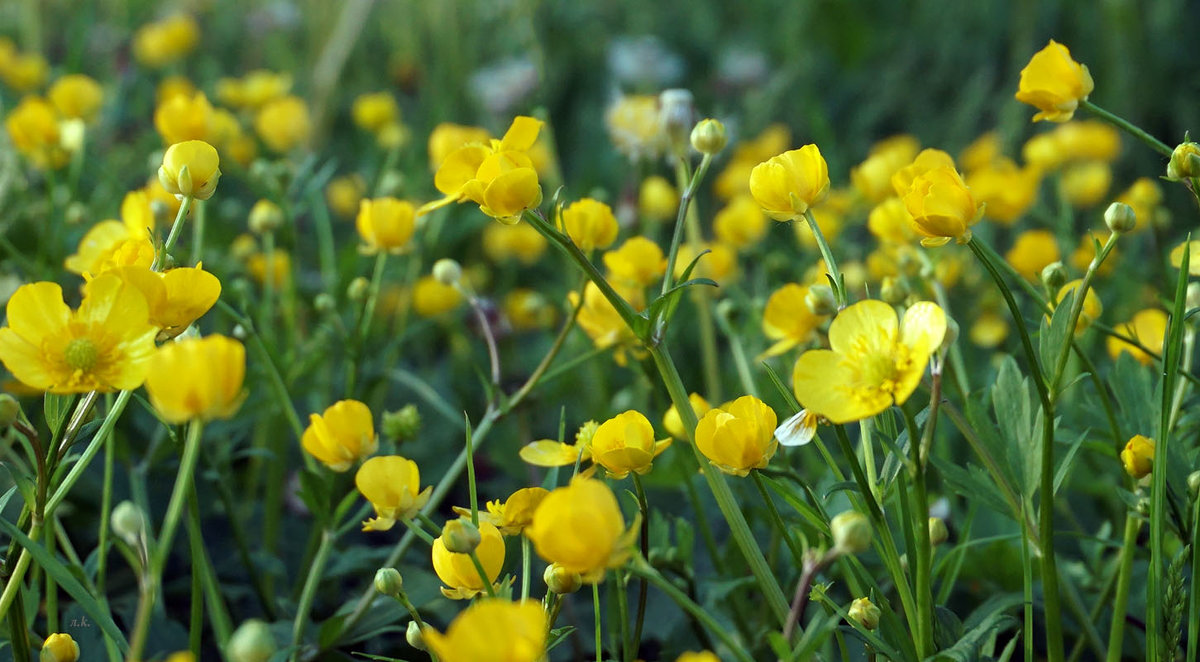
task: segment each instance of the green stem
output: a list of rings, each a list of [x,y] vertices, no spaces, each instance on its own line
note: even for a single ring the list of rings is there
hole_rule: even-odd
[[[171,546],[186,500],[187,494],[191,490],[204,424],[197,420],[190,423],[177,476],[157,545],[151,560],[150,569],[156,579],[160,576],[170,552]]]
[[[192,259],[191,261],[193,265],[201,263],[203,259],[203,247],[205,234],[206,218],[206,210],[207,206],[204,200],[198,200],[196,203],[196,211],[195,218],[193,222],[192,249]]]
[[[667,267],[659,295],[665,294],[674,284],[674,274],[678,253],[684,234],[688,210],[692,199],[699,184],[710,165],[711,155],[704,155],[700,165],[695,174],[689,181],[685,174],[686,168],[686,162],[680,162],[677,174],[677,185],[681,186],[681,195],[676,219],[668,252]]]
[[[792,556],[793,562],[798,566],[804,566],[804,554],[790,533],[787,525],[784,521],[764,482],[760,471],[754,470],[750,472],[759,493],[768,509],[773,524],[783,538]]]
[[[934,652],[933,625],[933,610],[931,576],[931,546],[929,530],[929,509],[926,488],[926,478],[922,452],[924,436],[919,442],[914,434],[916,427],[911,415],[905,410],[904,414],[910,433],[911,466],[910,470],[913,486],[910,524],[915,547],[914,590],[916,599],[918,628],[915,639],[918,657],[923,660]],[[927,435],[931,437],[937,411],[931,410],[926,426]]]
[[[31,561],[31,555],[23,547],[13,570],[8,576],[4,590],[0,597],[0,621],[3,621],[18,594],[25,574]],[[41,521],[35,521],[32,525],[28,536],[34,543],[39,539],[42,528]]]
[[[624,573],[619,570],[613,573],[613,581],[610,587],[610,596],[615,592],[617,604],[617,613],[619,652],[619,659],[623,662],[633,662],[632,656],[636,649],[636,645],[630,640],[630,633],[628,619],[628,601]]]
[[[1080,107],[1092,113],[1101,119],[1128,133],[1144,143],[1155,151],[1168,158],[1172,156],[1173,150],[1164,143],[1155,138],[1145,131],[1126,120],[1085,99],[1080,101]]]
[[[474,446],[472,436],[472,430],[469,418],[464,414],[466,444],[465,449],[467,458],[466,467],[468,479],[471,519],[472,524],[477,527],[479,523],[477,490],[474,463]]]
[[[387,251],[380,251],[376,257],[366,301],[363,310],[362,317],[360,321],[356,343],[360,345],[366,338],[373,320],[388,255]]]
[[[593,583],[592,586],[595,632],[595,650],[596,662],[603,662],[602,657],[602,639],[601,616],[599,590],[598,583]]]
[[[531,578],[530,576],[531,572],[532,560],[529,539],[525,536],[521,536],[522,566],[521,595],[521,601],[523,602],[528,599],[530,590]]]
[[[118,419],[132,395],[132,391],[121,391],[117,396],[101,425],[79,458],[50,497],[46,505],[46,514],[53,514],[94,458],[109,437]]]
[[[151,266],[151,271],[161,271],[167,256],[172,249],[177,240],[184,223],[187,214],[193,200],[192,196],[185,196],[182,201],[166,240],[160,249],[156,254]]]
[[[294,662],[299,659],[304,632],[325,566],[333,549],[336,537],[330,529],[325,529],[322,534],[318,551],[312,563],[306,570],[307,576],[297,608],[292,631],[292,644],[293,652],[290,659]]]
[[[276,268],[276,252],[274,231],[266,231],[263,236],[263,251],[264,261],[263,284],[263,294],[260,306],[260,325],[269,338],[274,339],[275,333],[275,314],[276,284],[275,280]]]
[[[642,554],[644,558],[649,555],[650,517],[647,497],[639,475],[635,473],[632,475],[641,518],[640,543]],[[640,646],[644,625],[648,595],[648,587],[647,580],[640,578],[638,600],[634,632],[632,641],[636,651]]]
[[[1141,527],[1141,519],[1133,512],[1126,516],[1123,544],[1120,553],[1120,562],[1116,596],[1113,605],[1113,610],[1108,643],[1107,662],[1118,662],[1122,659],[1123,641],[1130,589],[1137,536]]]
[[[811,209],[806,209],[804,216],[807,221],[816,241],[826,267],[828,274],[839,308],[843,308],[848,305],[848,301],[843,278],[830,247],[812,213]]]

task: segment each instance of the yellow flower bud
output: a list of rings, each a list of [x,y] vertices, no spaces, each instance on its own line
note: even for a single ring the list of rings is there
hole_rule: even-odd
[[[1047,266],[1060,260],[1061,256],[1056,239],[1053,233],[1047,230],[1039,229],[1025,230],[1016,238],[1012,247],[1005,256],[1007,260],[1017,272],[1027,279],[1033,281],[1037,280]],[[1055,290],[1063,284],[1065,280],[1055,285]]]
[[[203,93],[197,92],[190,95],[176,95],[168,98],[158,105],[155,111],[154,118],[155,127],[166,144],[172,144],[194,140],[216,141],[218,118],[211,104]]]
[[[284,215],[282,209],[272,201],[265,199],[259,199],[251,209],[248,218],[248,227],[255,234],[264,234],[268,232],[272,232],[281,227],[284,221]]]
[[[840,513],[831,520],[830,527],[835,549],[841,554],[859,554],[870,548],[873,534],[870,522],[866,516],[857,511],[850,510]]]
[[[78,645],[69,634],[61,633],[55,633],[47,636],[40,653],[40,662],[75,662],[79,659],[80,649]]]
[[[767,232],[767,217],[763,210],[752,197],[744,194],[738,194],[723,208],[716,213],[713,222],[714,234],[718,240],[739,250],[757,244]]]
[[[638,199],[639,211],[644,217],[657,221],[671,221],[675,219],[680,201],[679,196],[673,185],[664,177],[656,175],[645,178],[640,186]]]
[[[502,536],[496,527],[481,519],[477,530],[471,536],[468,528],[471,521],[456,520],[448,523],[441,536],[434,541],[432,549],[432,564],[437,575],[446,586],[442,588],[442,594],[451,599],[471,599],[485,590],[485,578],[481,577],[468,552],[452,552],[450,547],[473,550],[484,570],[487,584],[494,583],[499,575],[505,561],[505,547]],[[477,545],[472,549],[469,544],[477,540]]]
[[[378,445],[371,412],[367,405],[356,400],[342,400],[325,409],[322,414],[311,414],[309,427],[302,433],[301,442],[304,450],[335,472],[345,472],[356,462],[373,455]]]
[[[881,610],[875,605],[871,601],[868,597],[862,597],[853,601],[848,611],[848,618],[860,624],[864,629],[873,630],[878,626],[881,614]]]
[[[696,151],[710,156],[719,153],[725,146],[727,142],[727,134],[724,124],[715,119],[708,118],[700,121],[693,127],[690,137],[691,145]]]
[[[543,499],[534,514],[533,523],[526,530],[527,537],[533,542],[538,554],[548,562],[557,563],[566,571],[580,574],[586,583],[594,583],[602,579],[607,569],[622,564],[627,558],[633,539],[626,533],[624,520],[616,498],[609,487],[599,480],[575,477],[568,486],[555,489]]]
[[[969,227],[979,220],[984,207],[976,202],[970,190],[954,168],[941,166],[916,177],[903,200],[907,210],[912,216],[911,228],[923,237],[921,244],[928,246],[943,245],[953,239],[961,243],[968,241],[971,235]]]
[[[255,120],[255,130],[268,148],[278,153],[284,153],[307,142],[312,128],[308,108],[303,100],[294,96],[287,96],[267,102],[257,114]]]
[[[1155,441],[1142,435],[1135,435],[1128,442],[1120,454],[1120,458],[1127,474],[1136,479],[1144,478],[1152,472],[1155,452]]]
[[[1172,153],[1167,169],[1167,178],[1172,181],[1177,181],[1182,179],[1200,177],[1200,145],[1194,142],[1183,142],[1176,146]]]
[[[632,287],[646,287],[657,281],[666,271],[667,261],[661,249],[654,241],[642,236],[628,238],[618,249],[606,252],[603,257],[603,261],[608,270],[611,279],[620,281]]]
[[[543,578],[548,590],[556,594],[562,595],[576,592],[583,584],[581,576],[577,573],[565,570],[562,566],[556,563],[550,563],[544,572]]]
[[[449,521],[444,526],[440,538],[446,550],[455,554],[468,554],[474,551],[480,545],[482,538],[478,527],[471,522],[468,510],[468,516]]]
[[[190,16],[180,14],[143,26],[134,35],[132,49],[135,57],[141,64],[153,68],[161,68],[181,58],[192,50],[199,41],[199,28]]]
[[[401,456],[378,456],[369,459],[360,466],[355,477],[355,484],[360,493],[372,504],[377,517],[364,522],[364,530],[385,531],[393,527],[396,521],[413,517],[428,502],[432,487],[419,492],[420,476],[416,463]]]
[[[204,338],[193,338],[167,344],[160,348],[154,357],[145,384],[151,402],[164,420],[170,423],[183,423],[193,419],[206,420],[230,418],[237,410],[245,397],[242,389],[245,370],[245,354],[243,345],[236,340],[220,335],[212,335]]]
[[[631,471],[640,474],[645,474],[650,470],[653,459],[663,452],[670,443],[670,439],[655,441],[653,428],[648,419],[638,411],[629,410],[612,418],[599,425],[591,441],[592,460],[606,469],[610,477],[617,479],[623,478]]]
[[[573,203],[562,211],[561,219],[564,230],[576,245],[584,252],[606,248],[614,242],[618,233],[618,224],[611,208],[607,204],[591,198],[584,198]]]
[[[190,140],[172,145],[164,154],[162,166],[158,170],[159,179],[164,189],[173,194],[204,200],[210,199],[214,192],[221,174],[217,150],[208,143],[198,140]]]
[[[356,220],[356,227],[363,244],[360,250],[366,254],[373,254],[383,250],[392,253],[400,253],[406,249],[414,233],[416,225],[416,208],[412,203],[389,197],[371,199],[363,199],[360,203],[359,211]]]
[[[400,115],[398,107],[393,96],[388,92],[378,92],[374,93],[361,95],[355,99],[352,108],[352,116],[355,124],[366,131],[377,132],[398,120]]]
[[[360,207],[360,203],[366,191],[366,185],[361,176],[354,174],[337,177],[331,180],[326,188],[325,194],[327,203],[332,211],[339,216],[348,217],[357,213]]]
[[[1017,100],[1038,108],[1039,112],[1033,117],[1033,121],[1047,120],[1057,122],[1065,122],[1071,119],[1080,101],[1085,100],[1095,87],[1087,67],[1073,60],[1068,49],[1052,39],[1047,46],[1033,56],[1025,68],[1021,71],[1018,91],[1015,96]]]
[[[749,185],[751,193],[769,217],[777,221],[787,221],[801,217],[812,206],[824,199],[828,193],[829,184],[828,167],[817,146],[810,144],[796,150],[787,151],[755,166],[750,173]]]
[[[689,434],[684,425],[678,410],[673,403],[663,416],[662,426],[673,438],[683,441],[689,441]],[[704,416],[711,409],[711,405],[699,393],[690,393],[689,402],[697,419]]]
[[[726,405],[709,410],[699,422],[695,432],[695,442],[698,449],[721,471],[736,476],[747,476],[750,470],[767,466],[777,449],[777,443],[774,437],[777,420],[775,412],[758,398],[748,395],[739,398]]]
[[[434,317],[451,311],[458,307],[463,301],[463,295],[456,287],[444,284],[431,275],[419,279],[413,289],[413,308],[420,315],[424,317]]]
[[[538,662],[544,658],[548,628],[546,613],[537,601],[513,602],[502,599],[485,599],[477,602],[459,614],[444,634],[428,627],[421,631],[423,642],[441,662]]]

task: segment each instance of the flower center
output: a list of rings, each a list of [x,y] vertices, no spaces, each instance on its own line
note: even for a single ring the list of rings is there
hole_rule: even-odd
[[[99,351],[96,345],[90,338],[80,337],[70,341],[65,348],[64,357],[66,364],[73,370],[88,372],[94,368],[99,358]]]
[[[856,348],[853,366],[856,378],[851,388],[851,394],[863,402],[873,401],[883,396],[893,400],[903,378],[910,371],[913,362],[909,348],[901,343],[893,341],[882,343],[882,346],[868,347],[864,344]]]

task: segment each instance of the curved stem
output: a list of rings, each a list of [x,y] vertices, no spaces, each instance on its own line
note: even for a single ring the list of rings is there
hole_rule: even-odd
[[[293,625],[292,644],[293,652],[290,659],[294,661],[298,659],[304,631],[324,568],[332,551],[336,537],[332,530],[326,529],[322,534],[319,548],[312,563],[307,569],[307,576],[298,605]]]
[[[1080,101],[1080,106],[1105,121],[1128,133],[1141,141],[1160,154],[1168,158],[1172,156],[1173,150],[1164,143],[1155,138],[1145,131],[1126,120],[1085,99]]]
[[[829,245],[813,215],[811,209],[806,209],[804,216],[807,221],[816,241],[826,266],[830,281],[840,310],[848,305],[847,296],[845,290],[844,280]]]
[[[167,238],[161,248],[156,254],[151,266],[151,271],[161,271],[165,263],[165,259],[176,242],[181,231],[187,214],[193,201],[192,196],[185,196],[182,201]]]

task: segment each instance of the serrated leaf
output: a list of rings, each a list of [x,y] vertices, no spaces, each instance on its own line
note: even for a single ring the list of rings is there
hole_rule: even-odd
[[[1077,287],[1063,296],[1056,306],[1049,324],[1042,320],[1038,341],[1038,353],[1043,375],[1046,375],[1045,368],[1057,364],[1059,354],[1066,349],[1065,345],[1069,334],[1074,329],[1068,329],[1073,298],[1079,294]]]
[[[930,459],[948,486],[957,493],[970,499],[977,500],[997,512],[1013,517],[1006,502],[989,475],[977,466],[969,463],[967,470],[950,461],[931,454]]]
[[[1018,624],[1017,620],[1004,612],[1023,603],[1022,595],[1007,594],[992,597],[973,612],[962,627],[964,631],[955,642],[926,659],[930,662],[972,662],[979,659],[979,647],[995,633],[1005,630]]]

